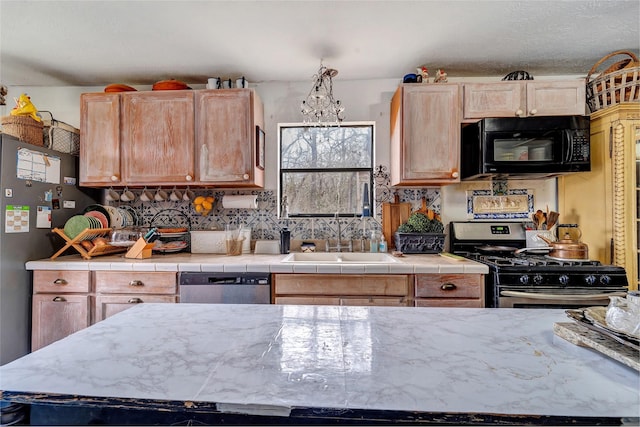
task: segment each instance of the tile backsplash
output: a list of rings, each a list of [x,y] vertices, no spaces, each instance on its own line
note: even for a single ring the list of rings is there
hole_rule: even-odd
[[[184,201],[154,201],[146,202],[140,200],[140,190],[132,190],[137,194],[133,202],[104,202],[113,206],[128,205],[137,212],[141,226],[184,226],[192,230],[224,229],[227,224],[251,227],[251,236],[253,240],[277,240],[281,229],[286,226],[291,229],[291,239],[332,239],[336,237],[338,227],[334,217],[313,217],[280,219],[276,192],[272,190],[193,190],[196,196],[213,196],[215,200],[213,208],[209,215],[203,217],[195,211],[192,203]],[[369,237],[372,230],[381,231],[382,202],[392,202],[395,194],[399,196],[400,202],[411,202],[414,210],[420,208],[424,196],[429,207],[437,212],[441,212],[440,188],[414,189],[390,189],[387,177],[378,173],[374,180],[374,191],[375,209],[372,217],[343,217],[339,218],[343,239],[359,239]],[[257,195],[257,209],[223,209],[222,198],[226,195]]]

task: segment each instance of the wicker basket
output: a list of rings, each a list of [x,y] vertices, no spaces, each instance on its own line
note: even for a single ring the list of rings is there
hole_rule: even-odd
[[[13,116],[4,116],[1,118],[2,130],[3,133],[13,136],[22,141],[39,146],[43,146],[43,123],[37,121],[31,117],[27,116]]]
[[[624,102],[632,102],[640,99],[640,63],[637,58],[632,52],[626,51],[617,51],[605,56],[594,65],[589,72],[586,78],[586,85],[587,101],[590,111],[593,112]],[[611,58],[618,55],[625,55],[629,57],[612,64],[591,81],[591,76],[596,72],[597,68]]]
[[[80,135],[80,130],[66,123],[54,119],[51,112],[42,110],[38,113],[43,117],[44,127],[44,146],[57,151],[74,155],[79,155]],[[44,112],[50,118],[45,118]]]

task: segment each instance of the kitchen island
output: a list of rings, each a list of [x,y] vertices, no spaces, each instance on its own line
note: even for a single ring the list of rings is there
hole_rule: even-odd
[[[67,337],[0,368],[0,388],[4,400],[32,405],[31,422],[35,424],[180,424],[209,423],[264,424],[353,423],[548,424],[637,424],[640,410],[639,372],[587,349],[574,346],[553,335],[553,323],[567,321],[563,310],[422,308],[264,305],[253,306],[182,304],[141,304]]]

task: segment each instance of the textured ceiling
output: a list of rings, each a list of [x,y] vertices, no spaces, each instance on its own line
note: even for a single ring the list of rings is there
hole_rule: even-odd
[[[515,70],[525,70],[534,75],[585,75],[598,59],[615,50],[626,49],[637,53],[640,46],[640,1],[486,1],[185,1],[26,1],[0,0],[0,83],[11,86],[92,86],[112,83],[149,84],[162,79],[175,78],[191,84],[205,83],[208,76],[245,77],[251,82],[308,80],[316,71],[322,57],[325,65],[339,70],[338,79],[400,78],[424,63],[429,69],[444,68],[451,77],[500,76]]]

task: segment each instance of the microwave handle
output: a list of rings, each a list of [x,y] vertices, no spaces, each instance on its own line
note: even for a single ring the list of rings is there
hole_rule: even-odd
[[[564,160],[563,158],[563,163],[569,163],[570,161],[573,157],[573,153],[574,147],[572,143],[571,133],[570,130],[567,129],[563,130],[563,145],[566,145],[566,150],[562,149],[566,154]]]

